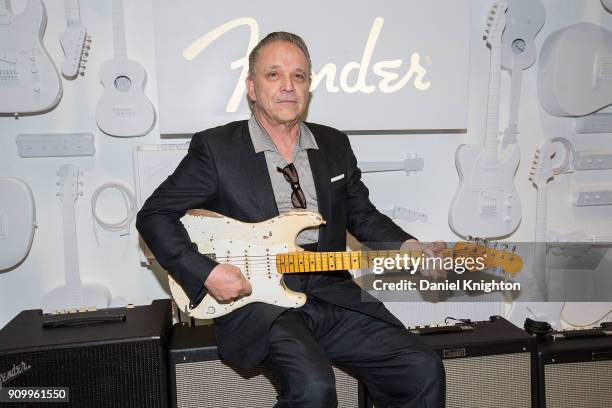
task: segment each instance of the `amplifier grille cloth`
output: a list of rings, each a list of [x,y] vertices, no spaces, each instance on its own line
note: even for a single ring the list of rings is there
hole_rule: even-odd
[[[612,407],[612,360],[606,361],[595,361],[545,365],[545,391],[547,408],[568,407],[608,408]]]
[[[511,407],[515,408],[524,407],[531,407],[531,360],[530,353],[514,353],[506,354],[443,360],[446,372],[447,389],[446,408]]]
[[[159,356],[161,351],[156,341],[129,342],[32,352],[18,353],[0,356],[0,367],[10,367],[14,364],[24,360],[32,368],[22,375],[17,377],[7,385],[12,387],[29,386],[65,386],[69,387],[70,404],[58,403],[33,403],[29,405],[39,407],[50,406],[55,407],[100,408],[153,408],[161,406],[161,393]],[[7,404],[16,408],[19,404]]]
[[[176,364],[176,374],[177,408],[248,408],[271,407],[276,403],[276,399],[278,383],[265,375],[265,369],[260,366],[246,370],[231,368],[218,360]],[[358,391],[358,381],[342,371],[334,368],[338,398],[338,408],[355,408],[359,406]]]

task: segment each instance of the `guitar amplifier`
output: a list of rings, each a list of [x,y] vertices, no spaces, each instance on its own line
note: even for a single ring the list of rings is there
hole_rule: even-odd
[[[174,328],[169,348],[169,375],[170,403],[172,407],[183,408],[241,408],[272,407],[277,402],[276,397],[278,393],[279,385],[262,364],[250,369],[241,369],[220,361],[213,329],[211,325],[190,327],[184,324],[177,324]],[[358,408],[364,406],[366,398],[364,389],[358,381],[344,372],[334,367],[339,408]]]
[[[608,408],[612,407],[612,323],[608,329],[600,328],[586,330],[556,331],[538,344],[538,374],[537,379],[539,391],[539,407],[554,408],[571,407]]]
[[[28,406],[66,406],[82,408],[95,407],[122,407],[138,408],[167,407],[167,343],[172,325],[170,299],[152,301],[152,305],[105,309],[64,314],[42,314],[42,310],[29,310],[21,312],[0,331],[0,385],[4,387],[67,387],[69,403],[9,403],[11,407]]]
[[[535,339],[508,321],[498,316],[492,316],[490,320],[437,326],[413,327],[408,329],[417,335],[443,359],[446,373],[446,407],[449,408],[532,407],[536,389],[532,385],[532,362],[536,349]]]

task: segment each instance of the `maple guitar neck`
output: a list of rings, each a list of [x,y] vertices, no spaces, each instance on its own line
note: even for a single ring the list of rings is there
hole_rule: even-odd
[[[422,250],[390,250],[386,251],[357,251],[311,252],[305,251],[276,254],[276,265],[278,273],[303,273],[337,271],[351,269],[366,269],[381,265],[375,265],[375,259],[386,258],[399,259],[401,264],[409,268],[422,265],[421,260],[426,256]],[[462,243],[456,248],[442,250],[437,258],[441,258],[443,263],[450,259],[472,259],[474,263],[477,258],[481,258],[483,264],[487,267],[501,267],[506,273],[517,273],[522,267],[522,261],[519,256],[513,253],[499,251],[493,248],[477,247]],[[479,271],[479,268],[471,268],[470,271]]]

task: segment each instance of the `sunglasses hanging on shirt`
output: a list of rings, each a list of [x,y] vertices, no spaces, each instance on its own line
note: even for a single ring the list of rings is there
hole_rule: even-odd
[[[298,173],[293,163],[291,163],[283,168],[277,167],[277,170],[283,174],[285,179],[290,185],[292,189],[291,199],[292,205],[296,208],[306,209],[307,205],[305,195],[303,191],[300,186]]]

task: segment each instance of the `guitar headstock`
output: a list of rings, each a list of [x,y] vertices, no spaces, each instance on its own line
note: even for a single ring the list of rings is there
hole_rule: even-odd
[[[60,35],[60,42],[65,55],[65,60],[62,66],[62,74],[67,78],[74,79],[78,74],[83,75],[86,66],[87,60],[91,46],[91,38],[88,34],[86,28],[80,25],[76,25],[70,27]]]
[[[59,188],[57,195],[64,206],[73,204],[77,199],[79,195],[82,195],[82,182],[79,181],[80,171],[78,167],[70,164],[66,164],[59,168],[57,173],[59,180],[57,184]]]
[[[463,257],[475,259],[481,258],[485,268],[499,268],[506,273],[512,274],[516,274],[522,269],[523,263],[522,259],[515,253],[516,247],[510,249],[508,244],[503,244],[500,248],[498,243],[494,243],[491,247],[489,241],[476,239],[471,242],[458,242],[452,250],[456,253],[460,253]],[[475,267],[467,269],[470,270],[475,270]]]
[[[542,188],[553,178],[555,173],[553,167],[552,160],[555,155],[555,151],[552,141],[546,140],[536,151],[532,165],[530,175],[530,179],[537,188]]]
[[[492,6],[489,12],[484,37],[487,43],[491,48],[495,46],[500,46],[502,34],[505,26],[505,15],[508,5],[504,0],[497,0]]]
[[[506,25],[502,37],[502,67],[511,72],[512,68],[526,69],[533,65],[537,58],[537,48],[535,44],[535,37],[544,25],[546,18],[546,12],[541,0],[508,0],[508,8],[506,14]]]

